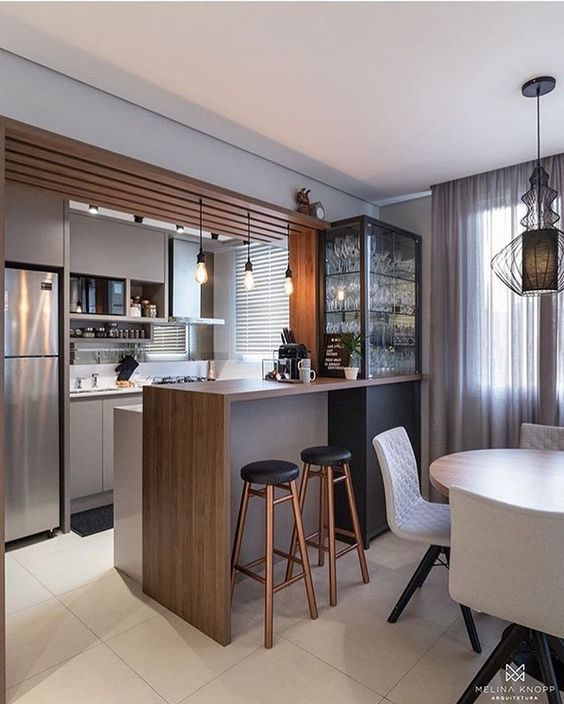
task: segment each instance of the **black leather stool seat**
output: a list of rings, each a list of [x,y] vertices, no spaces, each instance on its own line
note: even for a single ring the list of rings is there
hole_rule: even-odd
[[[298,466],[291,462],[279,460],[264,460],[250,463],[244,466],[240,472],[242,480],[247,482],[266,485],[271,484],[284,483],[298,479],[299,474],[299,470]]]
[[[301,458],[304,463],[320,466],[337,466],[349,463],[352,458],[352,454],[348,449],[336,446],[320,446],[318,447],[311,447],[304,449],[301,453]]]

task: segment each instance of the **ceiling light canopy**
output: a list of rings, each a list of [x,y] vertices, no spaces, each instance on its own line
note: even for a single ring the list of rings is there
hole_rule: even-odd
[[[527,81],[522,87],[522,96],[537,98],[537,160],[529,181],[531,187],[522,197],[522,201],[527,207],[527,212],[521,223],[525,230],[493,257],[491,266],[496,275],[514,292],[522,296],[532,296],[558,293],[564,289],[564,233],[554,226],[561,217],[551,208],[559,193],[549,186],[549,175],[541,164],[540,127],[540,98],[553,90],[557,81],[552,77],[544,76]]]

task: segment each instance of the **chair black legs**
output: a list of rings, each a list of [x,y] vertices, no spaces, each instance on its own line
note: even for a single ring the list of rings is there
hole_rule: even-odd
[[[547,697],[549,704],[562,704],[559,688],[549,648],[547,636],[535,630],[532,634],[532,639],[536,647],[537,655],[544,683],[548,686]]]
[[[511,659],[514,653],[526,639],[536,653],[544,682],[549,689],[546,693],[548,704],[562,704],[561,697],[549,649],[548,639],[546,635],[537,631],[532,631],[520,625],[514,624],[507,628],[501,641],[487,660],[459,699],[457,704],[474,704],[480,696],[483,690],[491,681],[500,669],[504,668]]]
[[[460,605],[465,625],[473,650],[478,654],[482,652],[480,641],[474,621],[472,613],[470,608],[462,605]]]
[[[441,546],[431,546],[426,553],[418,566],[401,596],[388,618],[388,623],[395,623],[405,608],[418,587],[422,586],[430,572],[442,550]]]
[[[447,567],[448,565],[450,549],[444,547],[432,545],[425,554],[395,606],[388,618],[388,623],[395,623],[398,619],[409,602],[414,593],[418,588],[422,587],[430,572],[440,555],[444,553]],[[468,607],[461,606],[462,613],[466,627],[473,650],[477,653],[481,653],[481,646],[471,611]]]

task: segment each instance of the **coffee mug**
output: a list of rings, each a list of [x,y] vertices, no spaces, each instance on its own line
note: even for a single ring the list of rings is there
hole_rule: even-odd
[[[310,383],[316,379],[316,372],[308,367],[299,367],[299,379],[301,383],[306,383],[306,384]]]

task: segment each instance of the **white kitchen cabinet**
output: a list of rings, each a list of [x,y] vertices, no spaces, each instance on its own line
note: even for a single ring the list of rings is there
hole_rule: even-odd
[[[103,400],[98,398],[90,399],[73,399],[70,405],[70,475],[71,499],[99,493],[103,491]]]
[[[142,394],[129,394],[122,398],[103,399],[103,491],[108,491],[113,489],[114,477],[114,409],[120,407],[138,405],[142,399]]]
[[[113,427],[114,423],[114,407],[138,405],[142,399],[142,392],[120,396],[117,395],[109,398],[72,398],[70,405],[70,452],[71,500],[113,490],[114,450]]]

